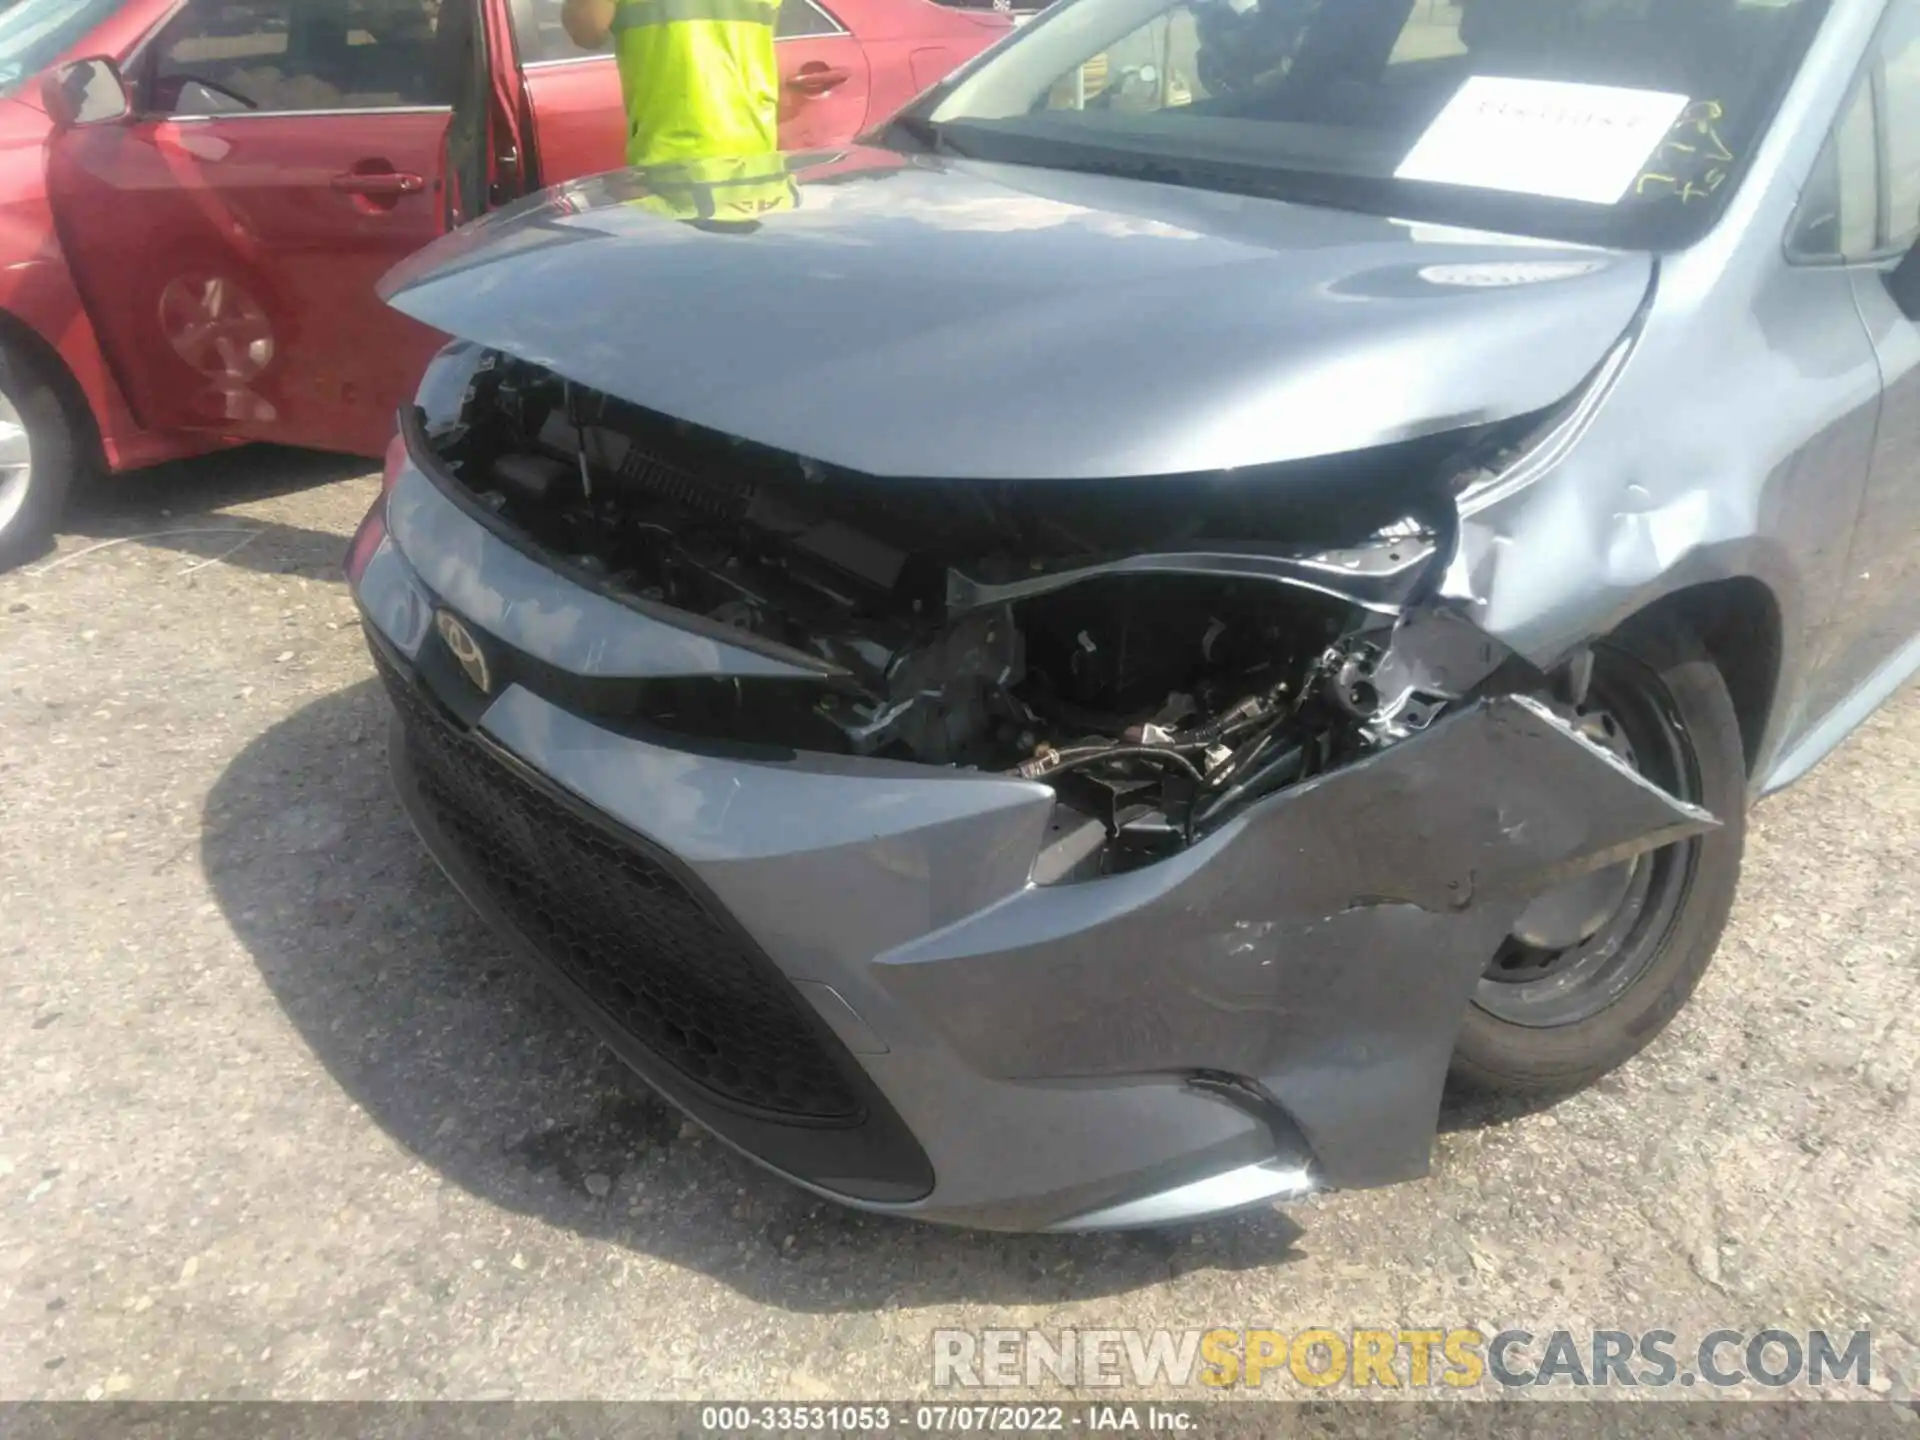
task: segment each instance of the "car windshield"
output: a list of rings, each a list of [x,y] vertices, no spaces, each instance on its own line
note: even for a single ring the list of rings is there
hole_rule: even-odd
[[[20,0],[0,13],[0,96],[8,95],[83,39],[96,26],[122,6],[125,0]]]
[[[904,140],[975,158],[1091,170],[1332,205],[1410,218],[1639,249],[1691,243],[1723,210],[1829,0],[1062,0],[974,71],[909,111],[899,126]]]

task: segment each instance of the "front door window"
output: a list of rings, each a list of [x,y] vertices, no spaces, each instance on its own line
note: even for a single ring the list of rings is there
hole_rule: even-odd
[[[448,47],[437,43],[441,0],[349,0],[332,4],[300,3],[292,0],[230,0],[218,5],[190,5],[166,30],[155,50],[146,100],[149,110],[178,115],[331,111],[449,105],[456,77]]]

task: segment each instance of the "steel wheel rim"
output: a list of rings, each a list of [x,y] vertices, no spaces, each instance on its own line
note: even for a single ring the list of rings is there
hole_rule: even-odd
[[[1497,950],[1476,986],[1473,1004],[1499,1020],[1528,1028],[1547,1029],[1582,1023],[1610,1007],[1647,971],[1664,947],[1684,910],[1702,848],[1696,837],[1643,855],[1632,862],[1620,903],[1591,935],[1558,953],[1514,954],[1518,942],[1512,936]],[[1600,646],[1597,650],[1591,710],[1612,715],[1626,736],[1630,765],[1681,800],[1699,803],[1702,785],[1698,764],[1672,696],[1656,673],[1625,651]]]
[[[0,534],[14,522],[25,504],[32,478],[31,440],[18,410],[9,396],[0,390]]]

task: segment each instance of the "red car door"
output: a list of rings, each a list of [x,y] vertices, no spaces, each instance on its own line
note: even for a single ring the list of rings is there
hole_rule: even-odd
[[[49,159],[50,188],[64,246],[102,343],[142,424],[377,455],[438,337],[380,303],[375,282],[397,261],[434,238],[454,215],[445,179],[452,94],[486,73],[479,26],[452,20],[466,0],[187,0],[146,47],[128,77],[136,113],[127,123],[73,129],[55,139]]]
[[[868,61],[861,44],[825,7],[814,0],[783,0],[776,34],[781,76],[780,128],[782,148],[792,152],[844,146],[865,127],[870,89]]]
[[[513,0],[514,27],[534,128],[540,182],[548,185],[625,165],[625,130],[620,82],[610,55],[579,50],[567,37],[560,24],[561,0]],[[788,150],[842,146],[865,125],[869,87],[868,64],[860,40],[815,0],[783,0],[775,35],[781,79],[780,142]]]

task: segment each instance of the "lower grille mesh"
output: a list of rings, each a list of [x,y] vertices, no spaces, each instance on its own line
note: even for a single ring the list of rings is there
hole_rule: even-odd
[[[455,726],[381,656],[380,670],[402,719],[412,776],[437,825],[467,871],[518,929],[618,1027],[675,1070],[723,1099],[781,1115],[816,1121],[857,1121],[862,1108],[853,1087],[785,979],[660,862],[568,809]]]

